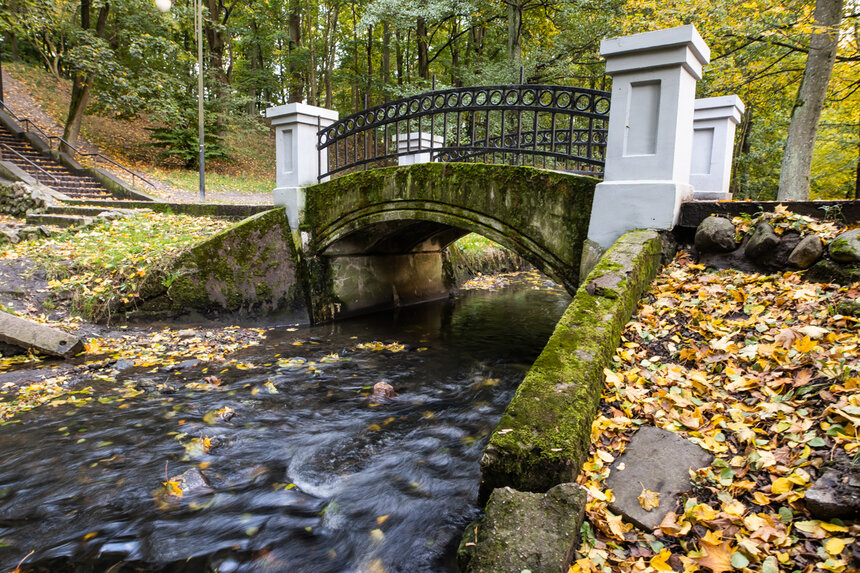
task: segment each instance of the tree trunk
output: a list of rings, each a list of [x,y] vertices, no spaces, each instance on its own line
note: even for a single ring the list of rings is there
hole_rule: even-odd
[[[300,64],[294,52],[301,47],[301,22],[300,5],[299,0],[290,0],[290,4],[288,20],[289,44],[289,68],[290,80],[289,97],[288,102],[301,102],[303,90],[303,76]]]
[[[335,65],[335,58],[337,45],[336,38],[340,5],[336,4],[331,11],[326,38],[326,53],[325,80],[326,100],[325,107],[331,109],[333,105],[332,73]]]
[[[395,34],[395,55],[397,75],[397,85],[402,87],[404,79],[404,59],[403,54],[401,34],[398,29]]]
[[[418,66],[418,73],[419,77],[425,80],[430,80],[429,68],[428,45],[426,22],[423,17],[418,17],[416,28],[417,44]]]
[[[215,98],[223,103],[223,98],[229,97],[229,80],[224,68],[224,57],[227,46],[226,20],[219,27],[218,22],[221,18],[221,9],[218,0],[206,0],[209,18],[202,21],[209,51],[209,72],[215,81]]]
[[[390,46],[391,42],[391,34],[390,25],[387,20],[383,22],[382,42],[381,82],[383,86],[384,100],[388,100],[391,73],[390,60],[391,50]]]
[[[839,26],[841,22],[843,0],[817,0],[814,15],[816,27],[812,34],[804,74],[793,111],[781,167],[778,196],[777,200],[807,200],[809,196],[810,176],[814,144],[821,112],[823,107],[837,49]]]
[[[522,15],[522,2],[519,0],[507,0],[507,22],[508,26],[507,43],[507,50],[508,60],[512,67],[517,67],[521,65],[522,55],[521,37]]]
[[[69,154],[73,151],[70,147],[77,142],[85,109],[89,98],[90,87],[94,79],[93,75],[77,71],[74,76],[68,116],[64,127],[63,138],[65,142],[60,144],[60,150]],[[102,37],[106,26],[110,3],[105,3],[100,10],[96,27],[96,35]],[[87,31],[90,27],[90,10],[91,4],[90,0],[81,0],[81,28]]]
[[[318,102],[317,95],[318,90],[317,82],[315,56],[314,31],[314,25],[315,21],[311,7],[310,0],[306,0],[306,20],[308,25],[307,29],[308,55],[307,80],[308,90],[308,104],[316,106]]]
[[[367,42],[366,46],[367,66],[367,76],[365,97],[364,106],[366,108],[372,106],[373,99],[372,94],[373,66],[372,52],[373,44],[373,24],[367,27]]]
[[[10,59],[12,61],[17,61],[19,58],[19,53],[17,37],[14,32],[8,31],[5,34],[5,45],[9,47]]]

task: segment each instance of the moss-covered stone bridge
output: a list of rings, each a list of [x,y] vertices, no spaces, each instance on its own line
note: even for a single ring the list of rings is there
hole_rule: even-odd
[[[596,179],[518,166],[454,163],[426,163],[403,167],[396,167],[359,172],[306,188],[305,206],[299,227],[305,259],[308,263],[312,313],[315,321],[447,296],[452,285],[445,258],[445,248],[466,233],[476,232],[512,250],[573,293],[578,285],[582,247],[586,237]]]

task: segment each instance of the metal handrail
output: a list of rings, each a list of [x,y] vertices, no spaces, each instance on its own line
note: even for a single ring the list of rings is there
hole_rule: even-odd
[[[353,114],[318,131],[318,149],[320,153],[320,179],[357,170],[398,164],[398,158],[419,153],[429,153],[429,159],[435,161],[482,161],[549,168],[601,176],[604,165],[610,101],[610,92],[574,87],[530,84],[499,86],[478,86],[434,91],[396,100]]]
[[[21,159],[39,171],[40,171],[49,177],[55,182],[59,182],[59,179],[38,165],[16,150],[8,145],[0,143],[0,147],[4,148],[9,151],[10,151],[16,155]]]
[[[25,125],[24,131],[31,134],[30,127],[34,128],[46,143],[49,149],[53,149],[53,141],[56,140],[66,148],[71,150],[77,155],[84,157],[94,157],[93,161],[96,167],[98,166],[98,160],[101,159],[126,172],[132,177],[132,185],[134,185],[135,178],[139,179],[151,187],[156,188],[155,184],[131,170],[122,165],[99,152],[84,152],[69,143],[61,137],[48,134],[28,118],[24,117],[20,117],[4,102],[0,100],[0,105],[16,120],[21,124]],[[60,147],[58,143],[57,147],[58,151]]]

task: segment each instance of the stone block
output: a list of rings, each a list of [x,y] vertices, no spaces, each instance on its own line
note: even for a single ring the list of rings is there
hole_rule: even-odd
[[[583,487],[573,483],[562,483],[543,494],[520,492],[507,487],[494,490],[486,507],[485,514],[482,519],[467,526],[458,553],[459,570],[471,573],[495,573],[500,572],[563,573],[567,571],[577,545],[579,529],[583,520],[587,496]]]
[[[55,328],[4,312],[0,312],[0,342],[19,347],[26,350],[33,350],[43,354],[64,357],[69,357],[83,350],[84,346],[83,341],[77,337]]]
[[[645,531],[651,531],[657,527],[668,512],[674,508],[680,493],[691,490],[689,471],[709,466],[713,459],[712,455],[697,445],[677,434],[651,426],[642,426],[634,436],[624,452],[613,464],[605,485],[614,492],[615,501],[608,506],[611,510],[622,515],[628,521]],[[659,506],[650,510],[645,510],[638,501],[643,489],[659,493]]]

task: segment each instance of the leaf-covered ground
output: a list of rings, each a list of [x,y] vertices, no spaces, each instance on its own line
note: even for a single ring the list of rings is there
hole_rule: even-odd
[[[115,302],[130,303],[136,298],[142,279],[150,269],[174,257],[185,248],[229,226],[229,222],[213,218],[163,214],[140,210],[125,218],[101,221],[83,230],[75,230],[0,248],[0,262],[25,259],[45,268],[52,297],[57,305],[69,300],[73,309],[88,318],[104,318]]]
[[[860,320],[837,313],[838,304],[860,298],[860,285],[847,286],[807,283],[796,273],[762,275],[707,269],[682,252],[659,276],[626,329],[611,370],[607,370],[601,410],[593,425],[591,455],[579,480],[589,491],[582,543],[570,572],[722,571],[851,572],[851,547],[860,535],[860,524],[810,519],[803,497],[826,461],[842,457],[860,466],[860,350]],[[653,533],[641,532],[607,509],[613,494],[604,484],[610,466],[640,425],[653,425],[685,436],[716,456],[712,466],[694,475],[695,488]]]

